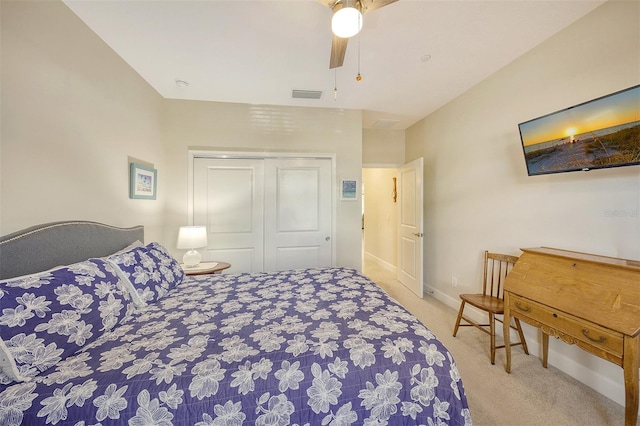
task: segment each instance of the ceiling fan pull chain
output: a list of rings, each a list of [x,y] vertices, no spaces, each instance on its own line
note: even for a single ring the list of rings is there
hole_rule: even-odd
[[[337,101],[337,68],[334,68],[334,101]]]
[[[358,34],[358,72],[356,77],[356,81],[359,82],[363,79],[362,78],[360,72],[360,43],[361,37],[360,39],[360,34]]]

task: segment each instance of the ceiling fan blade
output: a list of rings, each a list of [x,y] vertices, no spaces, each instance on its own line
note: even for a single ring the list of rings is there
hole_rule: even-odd
[[[347,46],[348,39],[338,37],[333,35],[331,52],[330,61],[330,69],[341,67],[343,64]]]
[[[336,2],[336,0],[317,0],[317,2],[331,9],[334,6]]]
[[[360,0],[362,7],[362,13],[364,14],[383,7],[398,1],[399,0]]]

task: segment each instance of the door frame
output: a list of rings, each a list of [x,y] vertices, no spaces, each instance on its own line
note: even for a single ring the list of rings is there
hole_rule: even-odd
[[[297,158],[308,159],[329,159],[331,163],[331,233],[332,265],[336,265],[337,247],[336,231],[337,225],[337,204],[338,188],[336,166],[336,154],[330,153],[312,153],[290,152],[252,151],[239,151],[227,150],[223,151],[215,150],[189,149],[187,161],[188,163],[187,171],[187,225],[193,225],[193,213],[194,170],[193,167],[195,158],[228,159],[293,159]]]

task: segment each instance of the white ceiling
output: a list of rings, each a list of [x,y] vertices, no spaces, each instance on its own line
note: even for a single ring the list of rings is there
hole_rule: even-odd
[[[601,4],[605,0],[402,0],[365,15],[363,31],[349,41],[343,68],[329,70],[329,59],[331,46],[330,9],[313,0],[199,0],[141,0],[109,1],[65,0],[66,4],[119,55],[165,98],[258,104],[363,109],[363,128],[382,127],[404,129],[442,106]],[[291,99],[293,89],[322,90],[324,95],[318,100]],[[175,85],[176,78],[188,82],[188,87],[182,88]],[[359,58],[362,81],[356,82]],[[426,55],[431,55],[428,61],[421,60]],[[334,100],[334,89],[337,85],[337,96]]]

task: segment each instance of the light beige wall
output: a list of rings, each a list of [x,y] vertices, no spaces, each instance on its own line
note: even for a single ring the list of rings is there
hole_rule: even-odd
[[[384,167],[391,166],[395,167],[404,164],[405,150],[405,131],[394,129],[363,129],[363,144],[362,161],[365,167]]]
[[[75,219],[92,220],[121,226],[146,225],[146,240],[159,239],[163,218],[165,185],[167,181],[162,141],[160,133],[161,97],[60,1],[3,1],[0,6],[2,11],[1,40],[1,120],[0,219],[0,233],[4,234],[42,222]],[[129,156],[151,163],[158,169],[158,197],[156,201],[128,199],[128,162]]]
[[[399,171],[395,168],[364,168],[363,173],[363,180],[365,193],[364,202],[365,215],[364,244],[364,251],[365,257],[377,263],[385,269],[395,272],[397,265],[397,249],[398,229],[397,218],[398,205],[393,200],[393,178],[397,178]]]
[[[408,129],[406,153],[408,161],[421,156],[425,158],[425,282],[438,298],[458,308],[458,293],[480,291],[481,256],[484,249],[520,254],[519,247],[548,246],[640,260],[640,166],[633,167],[528,177],[520,144],[517,123],[638,84],[640,77],[640,2],[609,2],[543,43],[447,105]],[[622,369],[562,343],[552,341],[549,362],[623,404]],[[528,327],[528,338],[533,344],[535,355],[538,334]],[[452,273],[459,277],[459,288],[450,286]]]
[[[187,196],[188,149],[197,149],[230,151],[237,150],[265,152],[286,151],[290,152],[336,154],[336,186],[340,179],[353,179],[360,180],[362,164],[362,119],[360,111],[331,109],[265,106],[242,104],[173,100],[167,100],[164,104],[163,132],[167,155],[167,208],[165,238],[167,242],[176,241],[178,226],[188,223]],[[336,192],[337,213],[336,228],[337,261],[339,265],[361,269],[361,204],[348,201],[338,201]]]

